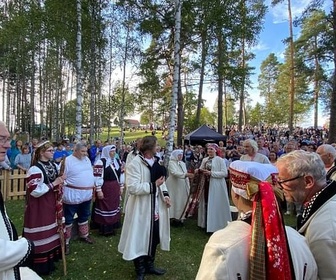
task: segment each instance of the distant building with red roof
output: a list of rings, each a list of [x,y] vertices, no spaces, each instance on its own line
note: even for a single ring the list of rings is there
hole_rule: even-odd
[[[126,127],[131,128],[140,128],[140,122],[138,120],[132,119],[124,119],[125,125]]]

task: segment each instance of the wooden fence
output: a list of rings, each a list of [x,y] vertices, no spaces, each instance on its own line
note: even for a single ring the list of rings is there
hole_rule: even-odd
[[[17,169],[9,171],[5,170],[1,170],[0,173],[0,185],[4,200],[14,200],[23,199],[25,198],[26,190],[25,182],[26,174],[25,172]]]

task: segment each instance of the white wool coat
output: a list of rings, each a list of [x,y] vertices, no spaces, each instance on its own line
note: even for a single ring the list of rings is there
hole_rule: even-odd
[[[23,262],[24,262],[31,252],[31,248],[27,239],[23,238],[13,241],[13,235],[14,229],[13,229],[6,212],[6,210],[4,207],[1,194],[0,195],[0,279],[8,280],[12,280],[19,279],[19,276],[17,274],[21,274],[21,279],[33,280],[38,279],[42,279],[35,273],[28,268],[18,270],[16,275],[15,272],[14,267]],[[30,277],[24,277],[29,273]]]
[[[231,216],[230,207],[227,187],[226,183],[225,178],[228,174],[226,166],[222,158],[217,156],[212,159],[212,166],[209,187],[209,193],[208,197],[207,212],[205,208],[204,194],[200,199],[198,211],[198,226],[205,228],[207,232],[214,232],[227,226],[228,222],[232,221]],[[207,157],[202,160],[200,168],[205,170],[205,164],[209,158]]]
[[[186,205],[188,198],[190,190],[190,185],[189,180],[186,176],[187,172],[186,165],[184,162],[172,159],[171,159],[168,166],[169,176],[166,183],[168,189],[172,204],[170,210],[170,218],[180,219]],[[185,218],[183,216],[182,220]]]
[[[215,232],[210,238],[204,249],[201,263],[195,280],[229,280],[238,279],[239,274],[242,280],[249,279],[249,258],[251,226],[247,223],[242,221],[233,221],[225,229]],[[290,227],[286,227],[286,231],[294,267],[295,275],[295,279],[317,280],[317,267],[313,256],[304,237]]]
[[[305,236],[316,261],[318,268],[318,275],[320,280],[325,280],[336,279],[336,217],[335,213],[336,207],[336,195],[334,195],[311,216],[307,221],[298,231]]]
[[[151,224],[154,211],[151,206],[151,197],[154,196],[153,192],[153,188],[157,188],[151,183],[150,170],[143,162],[139,156],[136,156],[130,163],[127,170],[126,183],[128,190],[129,197],[126,205],[125,214],[120,240],[118,246],[118,251],[123,254],[123,259],[128,260],[132,260],[140,256],[149,255],[150,249],[150,237],[152,233],[151,228]],[[170,247],[170,228],[169,211],[164,199],[163,192],[167,190],[165,183],[157,189],[159,218],[159,225],[160,247],[162,250],[169,251]]]

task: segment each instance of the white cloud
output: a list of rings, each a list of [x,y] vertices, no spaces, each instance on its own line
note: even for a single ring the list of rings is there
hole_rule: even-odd
[[[279,52],[276,52],[275,54],[277,58],[278,58],[280,62],[284,62],[285,58],[285,49]]]
[[[263,51],[268,50],[271,48],[266,44],[264,43],[260,40],[257,45],[251,47],[251,51]]]
[[[273,18],[273,24],[277,24],[289,21],[288,20],[288,2],[284,1],[274,6],[271,5],[271,1],[267,1],[268,7],[269,5],[269,10]],[[300,15],[308,5],[311,1],[309,0],[296,0],[292,1],[291,6],[292,18],[296,18],[295,17]]]

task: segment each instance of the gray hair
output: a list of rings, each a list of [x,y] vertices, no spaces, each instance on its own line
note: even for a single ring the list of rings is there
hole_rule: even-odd
[[[323,144],[319,146],[320,150],[321,148],[323,152],[324,150],[324,153],[330,153],[332,156],[334,161],[336,158],[336,150],[332,145],[328,144]]]
[[[282,156],[277,160],[277,164],[283,163],[287,168],[288,172],[293,176],[297,176],[307,174],[305,175],[310,175],[314,178],[318,185],[324,184],[326,180],[326,172],[324,164],[320,156],[316,153],[307,152],[302,150],[296,150]]]
[[[248,139],[244,141],[243,144],[244,145],[245,143],[249,143],[253,149],[255,153],[256,152],[258,151],[258,145],[256,141],[252,139]]]
[[[86,149],[87,145],[84,141],[80,141],[74,145],[74,151],[78,151],[85,147]]]

